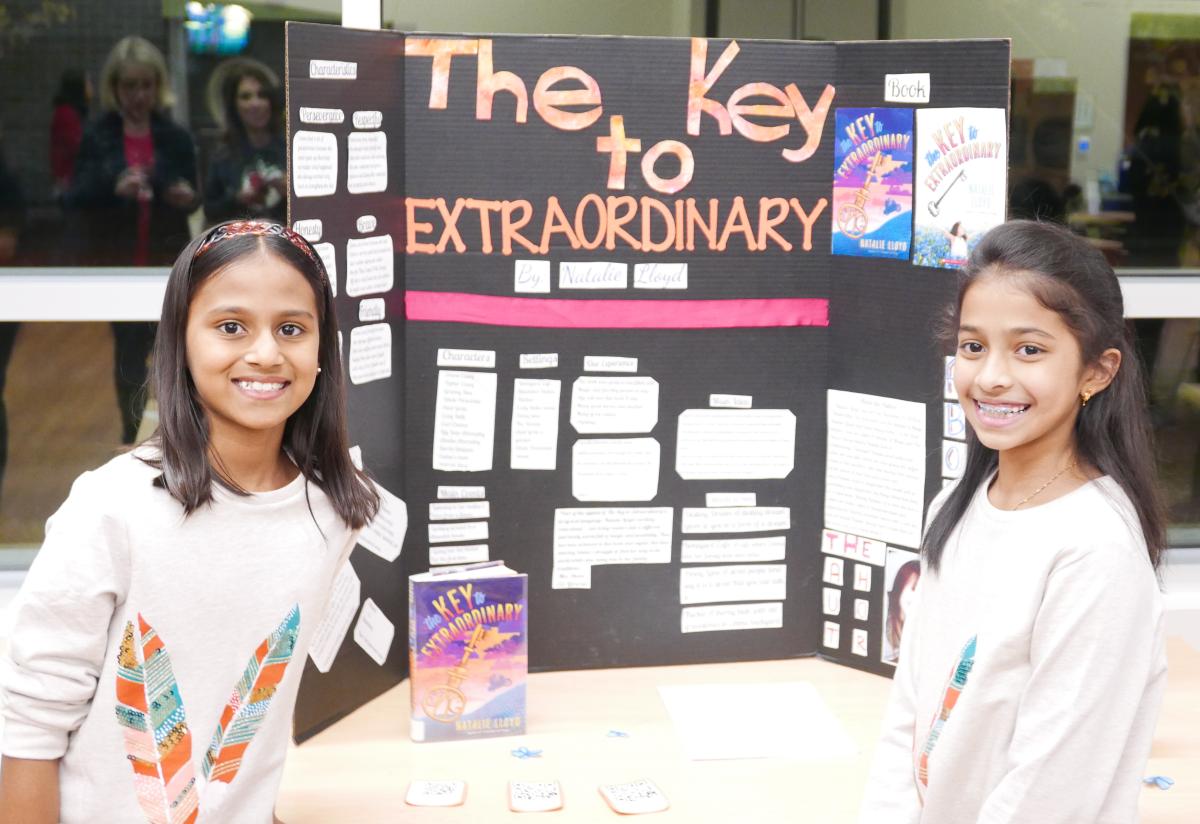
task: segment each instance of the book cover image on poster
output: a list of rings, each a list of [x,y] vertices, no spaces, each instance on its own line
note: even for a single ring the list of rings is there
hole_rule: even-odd
[[[913,179],[912,110],[903,108],[845,108],[836,110],[836,141],[834,148],[832,253],[842,255],[908,259],[912,234],[912,187]]]
[[[411,736],[414,741],[440,741],[525,733],[526,720],[527,628],[527,575],[517,573],[500,564],[447,567],[409,577],[411,721]]]
[[[1008,157],[1004,109],[965,108],[919,109],[916,117],[915,206],[913,264],[923,266],[956,269],[965,264],[970,251],[986,231],[1005,220],[1007,167]]]

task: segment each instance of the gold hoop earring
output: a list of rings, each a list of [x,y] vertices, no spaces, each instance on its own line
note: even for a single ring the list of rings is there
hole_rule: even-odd
[[[1093,394],[1092,390],[1084,390],[1080,395],[1080,403],[1081,407],[1086,407]]]

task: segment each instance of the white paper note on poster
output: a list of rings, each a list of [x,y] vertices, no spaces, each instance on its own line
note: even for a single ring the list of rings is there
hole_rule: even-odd
[[[341,124],[344,120],[344,113],[341,109],[331,108],[318,108],[301,106],[299,110],[299,118],[301,123],[308,124]]]
[[[338,277],[335,248],[333,243],[323,242],[314,244],[314,248],[326,269],[333,296],[337,297],[338,291]]]
[[[351,383],[357,385],[390,377],[392,366],[392,340],[390,323],[379,323],[352,328],[350,336],[350,351],[348,361],[348,372]]]
[[[559,266],[559,289],[626,289],[628,284],[628,265],[624,263],[593,261],[591,262],[562,262]]]
[[[360,322],[375,322],[383,320],[385,317],[386,306],[383,298],[368,298],[359,302],[359,318]]]
[[[455,368],[473,368],[494,369],[496,365],[496,350],[479,350],[469,349],[439,348],[437,354],[437,366]]]
[[[357,469],[362,470],[363,468],[363,463],[362,450],[360,445],[352,445],[348,450],[352,463]]]
[[[549,260],[517,260],[514,264],[514,293],[549,293],[551,289],[551,265]]]
[[[533,369],[558,368],[558,353],[530,353],[519,355],[519,367],[522,369]]]
[[[347,135],[347,191],[351,194],[381,192],[387,189],[388,172],[387,159],[387,135],[382,132],[362,132]]]
[[[711,508],[683,508],[681,531],[685,533],[728,533],[785,530],[791,527],[790,507],[745,507]]]
[[[296,220],[292,225],[292,229],[303,238],[314,244],[321,240],[323,229],[322,221],[319,219]]]
[[[852,637],[851,650],[852,654],[866,657],[868,654],[868,648],[869,636],[867,630],[860,628],[854,628],[852,631]]]
[[[660,446],[654,438],[624,438],[616,439],[599,438],[575,441],[572,453],[572,494],[579,501],[650,501],[657,495],[660,463]]]
[[[825,524],[828,528],[912,547],[919,546],[924,507],[925,451],[925,404],[837,390],[828,390]]]
[[[439,485],[437,489],[437,496],[439,500],[459,500],[482,499],[486,498],[486,488],[483,486],[463,486]]]
[[[449,370],[441,370],[438,377],[433,450],[433,469],[445,471],[486,471],[492,469],[493,461],[497,384],[497,374]]]
[[[553,550],[554,554],[554,571],[552,584],[554,588],[586,588],[590,586],[590,567],[599,564],[670,563],[674,510],[669,507],[620,507],[616,508],[560,508],[555,511]]]
[[[955,356],[944,356],[944,385],[943,396],[945,400],[958,400],[958,395],[954,383],[954,372]]]
[[[680,477],[690,480],[735,479],[785,479],[794,468],[796,417],[789,409],[690,409],[680,414],[679,419],[676,454],[676,470]]]
[[[732,493],[710,492],[706,494],[705,504],[709,507],[756,506],[756,493],[751,492],[747,493]]]
[[[774,629],[782,628],[782,602],[777,602],[764,603],[731,604],[685,607],[681,609],[681,632],[685,633],[729,630]]]
[[[467,520],[472,519],[485,519],[490,517],[490,503],[486,500],[482,501],[429,503],[429,520],[434,521]]]
[[[360,545],[382,558],[390,562],[395,560],[401,552],[408,524],[407,506],[404,501],[395,496],[378,484],[375,484],[380,496],[380,507],[375,517],[361,532],[358,539]]]
[[[346,240],[346,295],[356,297],[370,294],[386,292],[392,289],[394,284],[394,255],[391,235],[381,235],[368,238]]]
[[[323,673],[329,672],[360,604],[361,584],[351,564],[348,559],[336,575],[324,614],[314,633],[309,649],[309,656],[318,670]]]
[[[825,621],[823,627],[823,637],[822,642],[824,647],[835,649],[840,648],[840,626],[837,622]]]
[[[943,420],[944,426],[943,437],[964,440],[966,436],[966,429],[967,425],[962,406],[956,402],[943,402]]]
[[[367,598],[364,603],[353,633],[354,641],[380,666],[385,665],[395,634],[395,626],[375,603],[372,599]]]
[[[822,532],[821,552],[823,553],[879,566],[884,566],[887,546],[884,542],[825,528]]]
[[[647,263],[645,264],[636,264],[634,268],[634,288],[650,289],[686,290],[688,285],[688,263]]]
[[[471,522],[434,523],[427,524],[429,543],[444,543],[487,540],[489,536],[488,521],[473,521]]]
[[[374,129],[379,128],[382,124],[382,112],[378,111],[362,110],[360,111],[355,111],[352,116],[352,123],[355,128],[360,129]]]
[[[572,385],[571,422],[576,431],[582,434],[648,434],[658,421],[659,384],[655,379],[648,377],[604,377],[585,376],[576,379]]]
[[[489,560],[488,544],[474,544],[472,545],[457,545],[429,546],[429,564],[434,565],[463,564],[484,562]]]
[[[844,582],[844,559],[835,557],[824,557],[822,582],[831,584],[841,587]]]
[[[638,358],[619,356],[602,356],[586,355],[584,359],[583,368],[585,372],[615,372],[636,373],[638,369]]]
[[[557,443],[561,384],[561,380],[515,379],[514,384],[510,455],[511,468],[526,470],[554,470],[557,466]]]
[[[356,231],[363,234],[368,234],[375,231],[377,224],[376,218],[372,215],[363,215],[356,219]]]
[[[942,446],[942,476],[948,478],[960,478],[964,472],[967,452],[965,443],[943,439]],[[917,544],[910,544],[910,546],[917,546]]]
[[[690,567],[680,569],[680,604],[687,604],[736,601],[786,600],[786,564],[748,564],[746,565]]]
[[[740,539],[694,539],[681,541],[681,563],[718,563],[780,561],[785,560],[786,548],[786,536],[773,536],[760,538]]]
[[[296,197],[311,197],[331,195],[336,191],[338,164],[337,140],[333,134],[322,132],[298,131],[293,135],[292,154],[292,176],[293,190]]]
[[[715,408],[751,409],[753,405],[753,396],[747,395],[741,395],[718,393],[709,395],[709,406]]]
[[[309,79],[323,79],[354,80],[357,76],[357,63],[344,61],[310,59],[309,64]]]

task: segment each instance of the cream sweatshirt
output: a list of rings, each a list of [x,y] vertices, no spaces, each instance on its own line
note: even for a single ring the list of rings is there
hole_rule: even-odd
[[[46,539],[18,596],[10,651],[1,671],[5,719],[3,754],[19,758],[60,760],[61,821],[65,824],[199,821],[270,824],[291,728],[292,713],[309,641],[321,618],[335,574],[354,546],[354,534],[337,516],[320,488],[307,484],[302,475],[283,489],[241,497],[217,485],[213,503],[185,518],[181,505],[152,483],[158,472],[127,453],[77,479],[67,500],[48,522]]]
[[[1130,501],[1117,484],[1106,476],[1049,503],[1015,511],[1000,511],[988,501],[985,482],[947,541],[939,573],[924,572],[916,591],[916,604],[903,629],[900,661],[860,816],[861,824],[1126,824],[1136,821],[1139,795],[1166,679],[1163,602]],[[931,505],[931,518],[945,495]]]

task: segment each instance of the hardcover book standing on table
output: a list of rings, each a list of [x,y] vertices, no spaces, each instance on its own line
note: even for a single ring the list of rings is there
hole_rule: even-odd
[[[411,699],[411,736],[414,741],[438,741],[502,735],[517,735],[525,733],[527,656],[527,576],[507,568],[502,562],[449,567],[409,576],[409,640]]]

